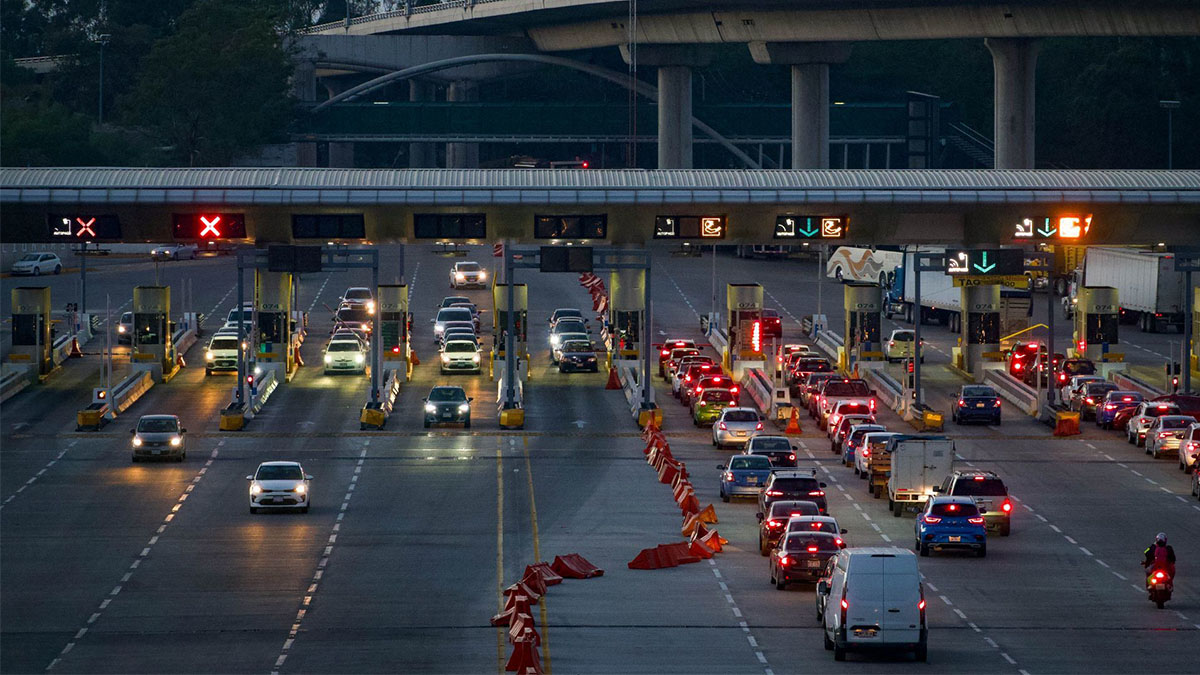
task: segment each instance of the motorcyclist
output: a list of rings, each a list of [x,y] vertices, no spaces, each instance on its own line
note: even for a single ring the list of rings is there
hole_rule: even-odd
[[[1167,544],[1167,535],[1161,532],[1156,535],[1154,543],[1145,550],[1143,565],[1150,573],[1159,568],[1165,570],[1169,578],[1173,580],[1175,573],[1175,567],[1176,557],[1173,548]]]

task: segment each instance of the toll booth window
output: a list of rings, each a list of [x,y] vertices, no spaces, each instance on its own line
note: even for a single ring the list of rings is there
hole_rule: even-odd
[[[39,323],[39,316],[35,314],[14,314],[12,318],[13,323],[12,334],[12,344],[15,346],[35,346],[44,341],[44,338],[39,339],[38,334],[37,327]]]
[[[984,313],[968,313],[968,328],[966,338],[966,344],[988,344],[999,343],[1000,333],[1000,314],[993,312]]]
[[[322,240],[339,239],[365,239],[365,229],[364,218],[362,214],[313,214],[309,215],[297,214],[292,217],[293,238],[298,239],[318,239]]]
[[[1119,318],[1117,314],[1088,314],[1085,333],[1086,342],[1090,344],[1116,344],[1118,340],[1118,330]]]
[[[854,338],[852,344],[855,345],[865,343],[879,343],[881,339],[881,316],[876,312],[864,313],[852,312],[850,329]]]
[[[260,343],[283,343],[287,341],[285,336],[284,327],[285,317],[283,313],[275,312],[259,312],[258,317]]]
[[[534,236],[538,239],[605,239],[607,235],[607,215],[595,215],[566,216],[554,215],[535,215],[535,229]]]
[[[414,214],[414,237],[418,239],[486,239],[486,214]]]
[[[614,335],[618,339],[625,349],[635,348],[640,339],[638,328],[638,324],[640,315],[640,311],[616,311],[614,314]]]
[[[137,344],[144,345],[158,345],[163,344],[163,329],[164,317],[159,314],[134,313],[134,333]]]

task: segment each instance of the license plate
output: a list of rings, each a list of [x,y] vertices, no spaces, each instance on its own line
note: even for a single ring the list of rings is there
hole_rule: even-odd
[[[751,476],[746,478],[746,483],[749,485],[756,485],[758,482],[758,478],[755,476]]]
[[[453,417],[453,413],[447,412],[442,414],[442,418],[447,419],[449,419]]]
[[[857,637],[875,637],[878,629],[872,628],[854,628],[854,635]]]
[[[1166,589],[1166,585],[1164,584],[1156,584],[1155,587],[1156,590],[1164,590]]]
[[[820,567],[820,561],[816,560],[806,560],[804,566],[804,567],[809,568],[816,568]]]
[[[745,431],[737,431],[736,430],[735,435],[739,437],[743,437],[747,434],[746,433]]]
[[[961,542],[961,536],[951,536],[948,538],[949,542]]]
[[[985,406],[985,404],[981,402],[979,403],[977,403],[975,407],[978,408],[984,408]]]
[[[162,450],[158,449],[153,449],[152,452],[153,455],[157,455],[161,454]]]

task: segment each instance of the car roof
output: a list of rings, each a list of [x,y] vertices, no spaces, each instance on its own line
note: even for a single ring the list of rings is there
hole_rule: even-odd
[[[761,434],[751,438],[750,442],[760,439],[767,439],[771,440],[778,439],[782,439],[790,443],[790,438],[784,435],[776,434]]]
[[[975,504],[974,498],[969,496],[934,495],[930,498],[931,503],[944,504],[952,503],[957,504]]]
[[[999,476],[994,471],[974,469],[967,470],[955,470],[953,476],[954,477],[968,477],[981,476],[1000,480]]]
[[[455,339],[448,340],[446,344],[461,343],[466,343],[478,347],[477,342],[473,340],[454,338]]]
[[[171,414],[150,414],[148,415],[144,415],[139,418],[141,420],[156,420],[163,419],[178,420],[178,416]]]
[[[465,392],[461,386],[453,385],[439,385],[431,388],[431,391],[442,390],[456,390]]]
[[[736,407],[728,407],[723,409],[722,414],[726,414],[730,412],[735,412],[739,411],[752,412],[756,414],[759,412],[756,409],[744,406],[738,406]]]
[[[777,478],[816,478],[816,469],[802,470],[774,471],[773,476]]]
[[[295,466],[299,467],[300,463],[296,461],[288,461],[281,460],[277,461],[268,461],[260,463],[259,467],[268,466]]]
[[[1163,415],[1155,419],[1160,420],[1169,420],[1173,421],[1178,420],[1195,420],[1194,416],[1188,415]]]
[[[455,263],[456,267],[463,265],[474,265],[478,266],[480,264],[475,261],[459,261]]]

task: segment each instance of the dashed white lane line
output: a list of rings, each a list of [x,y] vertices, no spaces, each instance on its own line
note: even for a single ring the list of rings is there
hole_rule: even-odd
[[[692,304],[683,290],[670,273],[666,273],[667,277],[679,294],[688,308],[700,318],[701,315]]]
[[[335,547],[344,514],[354,493],[354,489],[361,474],[361,469],[365,461],[371,439],[365,439],[347,489],[337,518],[331,529],[326,545],[323,550],[310,584],[302,595],[299,608],[271,671],[272,675],[277,675],[289,656],[305,617],[311,605]]]
[[[207,323],[213,319],[221,316],[219,310],[229,297],[237,288],[237,284],[235,282],[225,294],[213,307],[205,317],[204,323]],[[218,319],[222,321],[224,319]]]
[[[761,649],[755,637],[751,632],[748,622],[744,620],[743,616],[725,582],[721,580],[723,576],[715,560],[710,558],[708,562],[715,578],[718,579],[718,584],[726,601],[735,617],[739,618],[738,625],[743,631],[750,647],[754,650],[754,654],[759,663],[764,666],[764,675],[773,675],[773,672],[765,655]]]
[[[27,488],[32,485],[65,456],[69,450],[77,444],[78,440],[73,440],[68,443],[67,447],[61,451],[34,475],[27,480],[15,493],[10,495],[0,503],[0,509],[15,499],[19,493],[23,492]]]
[[[91,626],[98,620],[111,603],[123,590],[123,585],[131,579],[134,570],[138,569],[142,559],[149,555],[151,548],[159,541],[159,536],[174,517],[182,504],[180,499],[173,507],[146,546],[131,564],[128,571],[122,576],[119,584],[115,585],[106,598],[102,600],[97,611],[92,614],[71,641],[67,643],[58,656],[52,660],[45,670],[50,671],[73,649],[78,641],[89,631]],[[202,476],[213,463],[225,441],[221,440],[212,452],[197,477]],[[192,488],[198,481],[194,478],[188,487]],[[182,495],[186,497],[187,491]]]
[[[326,287],[331,278],[333,273],[330,272],[320,286],[317,291],[307,311],[311,313],[320,299],[325,290]]]

